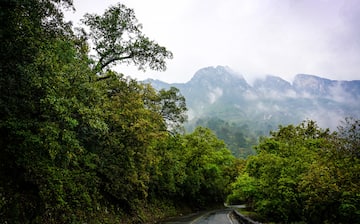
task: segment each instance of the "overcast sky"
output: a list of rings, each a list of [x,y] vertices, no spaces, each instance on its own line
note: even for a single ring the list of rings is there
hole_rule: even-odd
[[[250,83],[256,76],[268,74],[279,76],[291,82],[296,74],[302,73],[317,75],[330,79],[347,80],[360,80],[360,2],[355,0],[189,0],[124,0],[120,2],[135,10],[136,17],[143,26],[143,33],[174,53],[174,59],[167,61],[168,69],[164,72],[155,72],[150,70],[145,73],[134,69],[116,68],[121,72],[139,80],[150,78],[158,79],[168,82],[187,82],[197,70],[203,67],[221,65],[228,66],[236,72],[242,74]],[[85,12],[102,14],[107,7],[120,1],[110,0],[73,0],[77,13],[67,13],[67,18],[75,20],[74,25],[79,26],[77,21]]]

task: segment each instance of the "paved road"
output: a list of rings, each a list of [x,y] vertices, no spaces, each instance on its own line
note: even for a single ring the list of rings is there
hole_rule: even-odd
[[[189,216],[183,217],[178,219],[174,219],[163,223],[170,224],[182,224],[186,223],[191,224],[238,224],[237,220],[233,217],[232,213],[232,209],[223,209],[219,210],[215,210],[204,214],[196,214]]]

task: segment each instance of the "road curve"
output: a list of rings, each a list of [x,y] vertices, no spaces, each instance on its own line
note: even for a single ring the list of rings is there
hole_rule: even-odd
[[[237,220],[233,217],[233,210],[231,209],[220,209],[222,210],[217,210],[211,211],[201,215],[197,216],[176,219],[163,223],[170,224],[185,224],[183,223],[192,224],[238,224]]]

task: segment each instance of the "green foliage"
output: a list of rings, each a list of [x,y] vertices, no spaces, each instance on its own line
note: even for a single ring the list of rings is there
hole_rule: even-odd
[[[171,57],[171,53],[143,35],[132,10],[122,5],[111,7],[103,16],[87,15],[86,20],[92,31],[89,35],[95,42],[95,47],[99,57],[97,66],[88,55],[89,51],[84,36],[76,37],[72,32],[69,25],[63,22],[61,9],[63,5],[71,7],[71,1],[14,1],[1,1],[1,40],[0,115],[0,223],[116,223],[145,222],[167,215],[153,208],[157,205],[173,215],[176,202],[180,201],[185,204],[218,202],[226,193],[226,184],[233,180],[235,171],[232,167],[234,159],[224,145],[209,130],[201,129],[189,135],[181,134],[181,125],[186,119],[185,99],[176,88],[157,92],[153,88],[108,69],[109,65],[116,62],[133,63],[141,69],[148,67],[161,70],[165,69],[165,59]]]
[[[338,128],[338,133],[339,139],[341,142],[341,144],[338,144],[342,152],[352,155],[358,158],[360,158],[360,121],[350,117],[351,118],[346,118]]]
[[[135,16],[134,10],[128,8],[122,4],[118,4],[111,7],[101,16],[92,14],[86,14],[83,22],[89,27],[91,32],[88,35],[94,43],[98,58],[98,62],[95,66],[95,70],[99,71],[112,64],[119,63],[123,63],[128,64],[132,63],[142,70],[144,70],[147,66],[151,69],[158,70],[165,70],[166,66],[165,59],[172,58],[172,53],[147,37],[141,33],[142,26],[138,22]]]
[[[319,129],[315,122],[309,121],[296,126],[281,127],[269,137],[262,139],[256,148],[258,154],[248,158],[246,162],[236,159],[227,148],[226,144],[207,128],[198,127],[191,134],[182,133],[182,125],[185,120],[186,104],[178,89],[156,91],[149,85],[143,84],[109,69],[112,63],[133,63],[141,69],[149,68],[161,70],[165,69],[165,59],[172,57],[171,53],[143,35],[133,11],[120,4],[110,8],[103,16],[87,15],[85,21],[91,31],[88,35],[94,42],[98,58],[96,63],[90,58],[85,36],[76,37],[63,19],[61,9],[63,5],[71,7],[71,1],[44,0],[18,1],[9,0],[0,2],[2,26],[1,30],[0,97],[0,223],[116,223],[147,222],[165,215],[159,208],[173,215],[177,204],[198,208],[222,202],[232,187],[229,202],[245,202],[262,215],[277,221],[335,222],[339,223],[360,222],[359,161],[358,153],[359,121],[348,118],[336,134]],[[245,126],[241,128],[216,120],[208,122],[223,139],[237,139],[233,146],[243,149],[253,142],[250,136],[243,133],[250,128]]]
[[[251,208],[253,207],[252,202],[255,197],[256,199],[257,182],[255,178],[254,177],[250,177],[248,173],[244,173],[238,177],[234,183],[232,183],[232,189],[233,189],[231,193],[227,198],[227,202],[231,204],[248,204]]]
[[[358,211],[359,193],[358,187],[359,160],[351,154],[346,152],[355,152],[344,147],[354,140],[343,136],[348,131],[330,134],[328,130],[322,130],[312,121],[306,121],[297,126],[290,125],[284,127],[280,126],[278,131],[271,132],[271,137],[262,138],[256,149],[259,154],[249,157],[245,170],[239,176],[232,186],[232,192],[228,197],[228,202],[245,202],[251,208],[259,213],[264,219],[281,222],[305,221],[311,223],[342,223],[353,222],[360,219]],[[350,130],[341,128],[338,130]]]
[[[252,147],[257,144],[257,136],[252,132],[253,126],[251,129],[248,124],[241,125],[234,122],[230,123],[218,118],[212,117],[210,118],[204,118],[196,120],[195,126],[203,126],[209,128],[216,133],[217,136],[225,142],[227,146],[231,151],[233,155],[239,158],[246,158],[251,155],[255,155],[255,151]]]
[[[231,179],[229,174],[226,168],[233,165],[234,158],[226,147],[223,141],[219,140],[209,129],[198,127],[192,134],[185,136],[185,150],[183,154],[185,161],[185,167],[187,175],[187,179],[185,180],[183,188],[185,192],[184,193],[190,197],[189,200],[196,200],[200,205],[207,202],[210,200],[213,202],[220,202],[224,200],[225,194],[224,196],[225,190]]]
[[[190,206],[200,208],[215,203],[222,203],[227,193],[229,183],[234,180],[235,159],[222,141],[218,139],[209,129],[199,127],[192,134],[182,135],[168,136],[166,141],[162,141],[157,143],[156,147],[160,156],[158,170],[153,170],[155,175],[151,179],[151,190],[154,195],[159,194],[166,198],[171,198],[176,201],[190,205]]]
[[[180,93],[178,89],[172,86],[169,90],[165,90],[163,89],[159,91],[158,98],[158,102],[160,109],[159,113],[161,114],[163,118],[166,122],[169,130],[173,132],[181,132],[182,127],[183,123],[187,120],[186,110],[187,111],[185,100],[185,99]]]

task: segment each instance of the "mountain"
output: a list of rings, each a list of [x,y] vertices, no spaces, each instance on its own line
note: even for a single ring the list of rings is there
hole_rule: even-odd
[[[276,129],[278,125],[297,124],[304,120],[309,119],[317,121],[320,127],[334,129],[346,117],[356,117],[360,115],[360,80],[350,81],[340,81],[327,79],[312,75],[302,74],[296,75],[293,82],[291,83],[279,77],[269,75],[262,79],[258,79],[250,86],[243,76],[234,72],[229,67],[218,66],[203,68],[197,71],[191,80],[186,83],[167,83],[157,80],[148,79],[144,81],[152,84],[155,89],[169,88],[173,86],[179,89],[186,99],[188,110],[189,122],[187,126],[190,130],[196,125],[214,126],[214,124],[222,125],[220,129],[225,127],[227,122],[227,129],[236,129],[247,127],[256,136],[268,134],[270,130]],[[224,122],[215,122],[214,118]],[[245,133],[245,140],[250,135]]]

